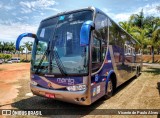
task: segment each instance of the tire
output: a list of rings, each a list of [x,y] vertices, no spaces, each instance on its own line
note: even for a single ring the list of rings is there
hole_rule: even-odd
[[[141,73],[141,67],[139,65],[139,76]]]
[[[112,80],[110,78],[107,84],[107,87],[106,92],[104,96],[104,99],[108,99],[112,97],[114,90],[114,85]]]
[[[137,78],[140,74],[140,68],[138,66],[136,72],[136,76]]]

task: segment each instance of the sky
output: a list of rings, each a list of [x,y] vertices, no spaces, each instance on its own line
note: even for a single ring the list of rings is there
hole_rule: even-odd
[[[36,33],[39,25],[40,21],[48,17],[55,15],[60,12],[73,10],[90,6],[93,6],[99,8],[112,18],[115,22],[124,21],[128,20],[129,16],[132,14],[137,14],[143,9],[145,17],[150,15],[158,17],[160,17],[160,0],[1,0],[0,3],[0,41],[8,42],[9,41],[15,42],[17,38],[20,34],[28,32],[32,33]],[[29,38],[25,38],[23,42],[33,40]]]

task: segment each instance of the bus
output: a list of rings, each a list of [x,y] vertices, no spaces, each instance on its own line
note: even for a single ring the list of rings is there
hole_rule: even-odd
[[[142,67],[141,58],[141,48],[139,42],[118,25],[107,15],[102,11],[97,8],[93,7],[89,7],[82,9],[60,13],[54,16],[42,20],[38,29],[37,34],[29,33],[24,33],[19,36],[16,41],[16,49],[19,49],[20,42],[23,37],[30,37],[34,39],[34,43],[32,51],[30,78],[31,78],[30,87],[33,94],[36,95],[53,99],[81,105],[89,105],[96,101],[103,96],[106,99],[110,98],[113,94],[118,86],[119,86],[131,78],[139,75]]]

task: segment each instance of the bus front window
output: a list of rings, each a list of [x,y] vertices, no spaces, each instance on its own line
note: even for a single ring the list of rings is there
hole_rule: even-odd
[[[32,57],[33,61],[33,65],[37,65],[32,67],[32,70],[36,71],[38,67],[38,71],[42,73],[61,74],[68,74],[66,75],[73,74],[87,74],[88,72],[88,46],[84,47],[80,47],[80,30],[83,23],[88,20],[92,20],[92,11],[84,10],[86,11],[81,11],[63,15],[45,20],[41,23],[40,27],[37,34],[38,39],[38,43],[35,44],[34,51]],[[36,69],[34,68],[37,67]]]

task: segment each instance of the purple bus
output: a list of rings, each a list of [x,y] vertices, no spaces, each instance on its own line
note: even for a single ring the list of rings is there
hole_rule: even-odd
[[[37,34],[30,33],[26,33],[22,34],[17,38],[16,44],[16,48],[18,51],[20,42],[23,37],[30,37],[34,38],[34,43],[32,51],[31,67],[30,74],[31,79],[30,86],[32,93],[36,95],[81,105],[89,105],[97,100],[102,97],[106,98],[106,99],[111,97],[115,91],[116,88],[134,76],[138,76],[140,73],[142,65],[141,60],[141,51],[139,42],[135,39],[118,25],[108,16],[105,13],[98,9],[93,7],[88,7],[90,8],[81,9],[68,12],[64,12],[48,18],[42,20],[38,29]]]

